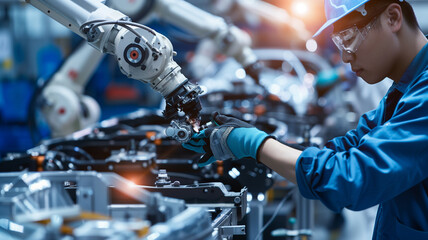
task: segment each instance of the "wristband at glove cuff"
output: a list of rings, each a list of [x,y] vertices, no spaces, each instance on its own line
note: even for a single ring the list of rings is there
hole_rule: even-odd
[[[210,137],[210,147],[215,158],[215,159],[220,160],[228,160],[230,159],[235,160],[235,157],[233,153],[230,149],[227,144],[227,138],[232,130],[235,129],[232,127],[228,127],[224,128],[214,129]]]

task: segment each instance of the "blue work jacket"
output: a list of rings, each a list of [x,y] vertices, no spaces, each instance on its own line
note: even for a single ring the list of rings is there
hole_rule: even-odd
[[[311,147],[304,150],[298,159],[296,165],[296,174],[299,190],[304,197],[319,200],[332,210],[337,212],[344,208],[355,210],[362,210],[370,207],[379,204],[373,238],[377,240],[404,239],[409,240],[421,239],[428,240],[428,43],[413,60],[398,83],[394,83],[376,109],[365,114],[360,118],[356,129],[347,132],[344,136],[335,138],[328,142],[323,149]],[[398,102],[390,119],[385,121],[386,99],[396,89],[403,94]]]

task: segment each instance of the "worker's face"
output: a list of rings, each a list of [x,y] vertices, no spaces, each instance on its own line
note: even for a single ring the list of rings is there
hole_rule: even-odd
[[[387,23],[387,18],[384,13],[381,13],[373,23],[369,31],[365,34],[364,39],[359,45],[357,50],[353,53],[348,51],[342,51],[342,60],[346,63],[350,63],[353,71],[360,77],[370,84],[374,84],[379,82],[389,75],[394,67],[395,57],[399,48],[391,32],[386,25]]]

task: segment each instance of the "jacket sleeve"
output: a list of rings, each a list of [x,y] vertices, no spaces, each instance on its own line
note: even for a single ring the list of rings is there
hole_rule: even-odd
[[[296,176],[300,192],[304,197],[321,200],[327,207],[334,211],[339,211],[344,207],[354,210],[361,210],[393,198],[428,177],[428,162],[426,158],[428,154],[428,86],[421,86],[427,82],[422,80],[419,86],[413,86],[413,90],[404,95],[398,103],[396,111],[390,120],[384,124],[373,128],[363,136],[352,138],[344,138],[340,141],[346,147],[327,148],[319,149],[311,147],[302,152],[296,164]]]
[[[356,128],[347,132],[344,136],[334,138],[326,143],[324,147],[331,149],[335,151],[344,151],[348,150],[352,147],[357,146],[360,141],[361,137],[368,133],[373,128],[380,123],[382,113],[380,108],[376,108],[378,109],[373,110],[362,115],[359,120],[358,124]],[[381,104],[384,104],[384,100],[382,100]]]

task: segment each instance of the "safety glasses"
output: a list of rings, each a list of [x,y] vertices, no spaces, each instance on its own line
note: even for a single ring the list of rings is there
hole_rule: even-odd
[[[351,27],[341,31],[337,33],[332,34],[331,37],[333,41],[340,51],[345,51],[349,53],[355,53],[358,49],[358,48],[366,37],[368,33],[373,26],[377,18],[378,17],[374,17],[368,24],[361,28],[359,28],[356,24]]]

